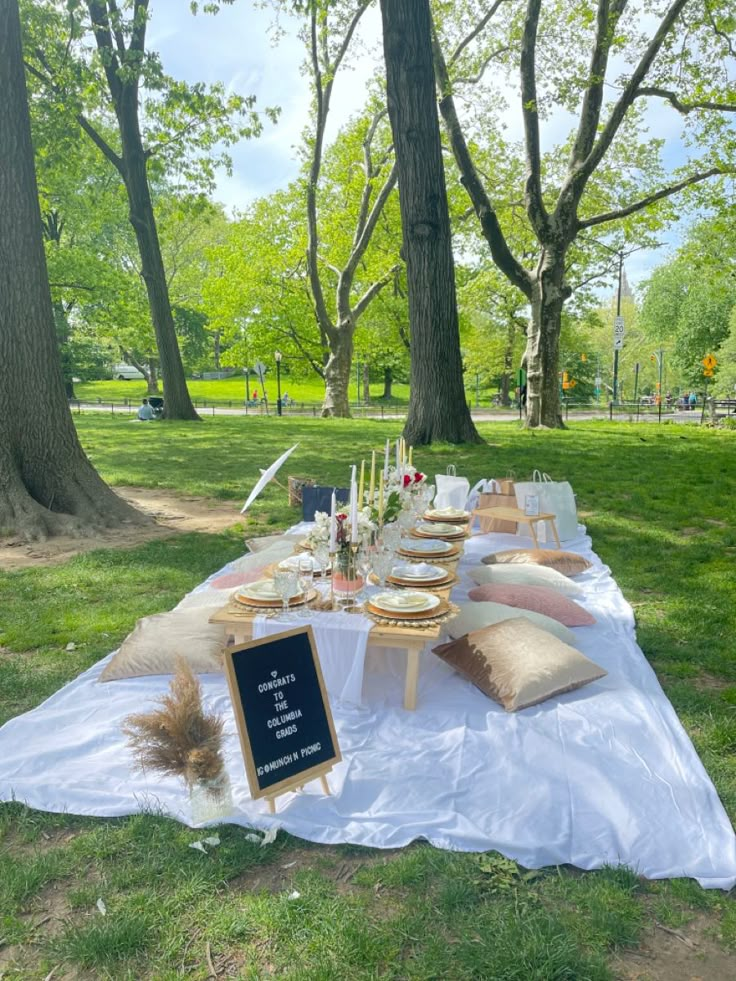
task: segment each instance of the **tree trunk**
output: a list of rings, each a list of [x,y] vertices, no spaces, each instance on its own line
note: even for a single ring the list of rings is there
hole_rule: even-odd
[[[147,177],[145,157],[138,129],[136,108],[136,119],[128,118],[132,112],[121,113],[121,129],[125,175],[124,179],[129,201],[129,219],[136,235],[141,261],[141,273],[146,287],[155,334],[165,398],[164,418],[181,420],[200,420],[188,392],[174,324],[167,283]]]
[[[156,363],[154,360],[150,360],[148,367],[148,371],[146,376],[147,386],[147,395],[159,395],[159,388]]]
[[[396,153],[404,255],[407,267],[408,300],[411,331],[411,386],[409,408],[403,436],[415,447],[439,440],[451,442],[481,442],[465,399],[460,348],[451,236],[434,85],[429,0],[381,0],[388,106]]]
[[[93,528],[128,521],[144,522],[149,520],[129,506],[102,481],[81,448],[66,400],[43,245],[26,91],[17,0],[1,0],[0,11],[0,534],[36,539],[65,532],[91,532]],[[29,392],[34,394],[34,406],[28,406]]]
[[[501,379],[501,389],[500,393],[502,406],[506,406],[510,405],[509,391],[513,365],[513,358],[514,342],[516,334],[516,325],[511,318],[507,331],[506,344],[503,361],[504,369]]]
[[[385,400],[388,400],[392,398],[392,387],[393,379],[392,368],[389,366],[384,369],[384,389],[381,398]]]
[[[213,342],[213,351],[214,371],[220,371],[221,363],[221,331],[217,329],[214,333]]]
[[[556,260],[549,254],[533,284],[531,308],[531,318],[525,356],[527,376],[527,405],[526,426],[530,428],[546,427],[551,428],[565,428],[560,411],[560,398],[558,377],[559,343],[562,310],[566,296],[564,285],[564,253],[559,254]]]
[[[352,331],[342,329],[334,331],[334,335],[331,339],[331,350],[325,369],[325,397],[321,413],[322,417],[335,417],[350,418],[348,391],[350,381],[353,350],[353,340]]]

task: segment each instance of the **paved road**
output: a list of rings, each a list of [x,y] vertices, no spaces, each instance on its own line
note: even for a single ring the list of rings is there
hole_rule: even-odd
[[[118,404],[102,403],[72,402],[72,411],[97,412],[135,417],[138,407],[138,403],[127,406]],[[275,408],[266,414],[260,407],[246,409],[242,406],[207,406],[197,406],[199,414],[205,416],[217,415],[236,416],[276,416]],[[477,421],[518,421],[519,417],[517,412],[471,408],[473,419]],[[663,411],[662,421],[672,421],[680,423],[700,423],[702,406],[694,411]],[[363,406],[354,410],[354,418],[402,420],[407,413],[381,411],[380,407],[364,411]],[[640,413],[638,419],[635,410],[630,413],[620,411],[614,412],[614,421],[636,421],[644,423],[659,422],[658,413],[654,410]],[[597,409],[569,411],[569,422],[609,418],[609,411],[607,407]],[[283,417],[297,419],[319,417],[319,408],[300,411],[284,410]]]

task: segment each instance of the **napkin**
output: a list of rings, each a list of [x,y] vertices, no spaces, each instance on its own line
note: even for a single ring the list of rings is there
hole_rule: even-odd
[[[425,607],[427,597],[422,593],[403,593],[398,595],[390,594],[383,594],[375,599],[383,606],[399,609],[414,609],[418,607]]]

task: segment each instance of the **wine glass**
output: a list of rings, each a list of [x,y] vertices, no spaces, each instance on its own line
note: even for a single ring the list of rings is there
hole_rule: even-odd
[[[299,587],[298,580],[298,572],[294,569],[277,569],[273,575],[273,579],[275,588],[282,601],[282,619],[292,619],[289,609],[289,600],[294,596],[298,594]]]
[[[403,535],[403,531],[401,527],[397,522],[394,522],[383,526],[381,538],[384,546],[393,552],[395,552],[399,546]]]
[[[303,609],[299,612],[301,617],[310,617],[309,602],[313,587],[314,573],[314,564],[316,560],[309,554],[301,555],[298,561],[298,584],[301,591],[303,591],[305,600]]]
[[[329,562],[329,545],[325,542],[320,542],[313,550],[313,555],[315,560],[319,565],[321,576],[325,577],[327,573]]]
[[[394,563],[394,552],[384,547],[377,547],[372,555],[372,570],[382,588],[386,588],[386,581],[392,570]]]

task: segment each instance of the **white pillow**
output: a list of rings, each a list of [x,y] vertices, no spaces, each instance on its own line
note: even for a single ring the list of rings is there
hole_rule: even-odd
[[[104,682],[149,675],[173,674],[176,668],[175,662],[177,654],[183,656],[195,673],[223,673],[222,658],[225,639],[223,624],[212,624],[208,622],[210,610],[193,608],[157,614],[140,619],[100,676],[100,681]]]
[[[546,586],[569,596],[581,595],[584,591],[581,586],[563,574],[554,569],[537,565],[507,564],[499,564],[487,565],[482,564],[468,569],[468,574],[476,584],[481,585],[491,583],[495,585],[523,585]]]
[[[550,633],[568,645],[575,646],[577,641],[574,633],[560,622],[546,615],[490,601],[477,601],[459,604],[460,613],[449,621],[446,631],[454,639],[507,619],[513,619],[522,616],[529,620],[533,625]]]

